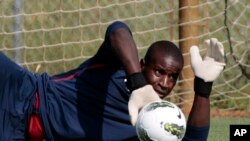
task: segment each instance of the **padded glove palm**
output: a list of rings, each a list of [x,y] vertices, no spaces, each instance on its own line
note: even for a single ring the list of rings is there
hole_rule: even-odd
[[[134,90],[131,95],[129,101],[128,105],[130,118],[132,124],[134,127],[137,120],[139,112],[143,106],[144,106],[149,103],[156,101],[160,101],[161,100],[160,98],[154,90],[152,86],[150,85],[146,85],[142,87]]]
[[[224,52],[224,48],[221,42],[220,42],[215,38],[213,38],[209,40],[206,40],[206,45],[208,46],[208,50],[206,56],[204,60],[203,61],[201,55],[200,57],[199,49],[197,46],[193,46],[190,48],[191,64],[193,70],[195,75],[196,76],[202,79],[206,82],[213,82],[219,75],[223,70],[225,65]]]

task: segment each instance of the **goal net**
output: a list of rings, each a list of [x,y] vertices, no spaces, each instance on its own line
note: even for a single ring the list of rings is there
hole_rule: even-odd
[[[211,99],[211,105],[215,108],[222,110],[250,110],[250,50],[249,43],[250,23],[249,19],[250,13],[250,5],[248,0],[200,0],[198,4],[193,6],[185,6],[180,9],[179,5],[179,1],[173,0],[52,0],[54,1],[46,0],[39,1],[31,0],[0,0],[0,50],[16,62],[31,71],[37,73],[47,72],[51,75],[67,71],[76,67],[82,62],[92,56],[102,43],[106,27],[111,23],[117,20],[127,23],[131,29],[138,48],[140,57],[142,57],[151,43],[158,40],[170,40],[179,45],[180,41],[196,40],[203,55],[207,50],[203,44],[204,40],[213,37],[218,38],[224,45],[226,54],[227,64],[223,73],[214,83]],[[182,98],[188,95],[193,95],[193,90],[192,85],[181,90],[180,83],[192,80],[194,79],[183,72],[183,79],[179,81],[170,99],[180,104],[191,103],[192,99],[188,99]],[[180,39],[179,32],[180,25],[188,25],[198,27],[198,35]],[[180,22],[179,16],[180,10],[184,10],[190,8],[198,9],[197,18],[190,21]],[[187,63],[184,69],[190,69],[190,65]],[[183,52],[183,56],[189,56],[188,52]]]

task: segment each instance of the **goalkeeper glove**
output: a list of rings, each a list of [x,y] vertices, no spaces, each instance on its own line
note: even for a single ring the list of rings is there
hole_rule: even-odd
[[[129,99],[128,106],[128,107],[131,123],[134,127],[135,126],[138,116],[139,112],[143,106],[147,105],[147,104],[155,101],[159,101],[161,100],[157,93],[155,91],[152,86],[147,84],[145,79],[142,73],[137,73],[128,77],[128,87],[131,88],[132,92],[132,93]]]
[[[223,70],[225,65],[224,50],[224,48],[221,42],[220,42],[215,38],[213,38],[209,40],[206,40],[206,45],[208,46],[208,50],[205,58],[203,61],[202,59],[199,52],[199,48],[196,46],[192,46],[190,49],[191,65],[195,75],[194,87],[194,91],[201,96],[205,97],[209,97],[212,88],[212,84],[214,80],[218,77]]]

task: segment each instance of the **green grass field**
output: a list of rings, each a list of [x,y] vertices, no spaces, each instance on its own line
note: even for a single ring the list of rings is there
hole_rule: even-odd
[[[208,141],[229,141],[229,126],[232,124],[246,124],[250,125],[250,118],[235,118],[225,117],[223,118],[214,118],[211,120],[211,124],[210,129]]]

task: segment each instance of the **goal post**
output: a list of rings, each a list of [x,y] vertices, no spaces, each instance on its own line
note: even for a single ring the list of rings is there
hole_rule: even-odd
[[[191,109],[194,96],[193,92],[192,94],[193,88],[193,79],[194,77],[192,69],[190,66],[190,59],[189,50],[192,45],[198,45],[199,43],[197,38],[198,34],[199,27],[198,23],[193,22],[193,21],[197,21],[199,18],[199,14],[198,8],[199,0],[180,0],[179,3],[179,46],[182,53],[184,57],[184,67],[182,72],[180,76],[180,81],[179,85],[180,87],[179,89],[180,93],[184,93],[181,99],[189,102],[184,102],[181,106],[185,115],[187,116]],[[185,94],[185,93],[189,93],[190,94]]]

